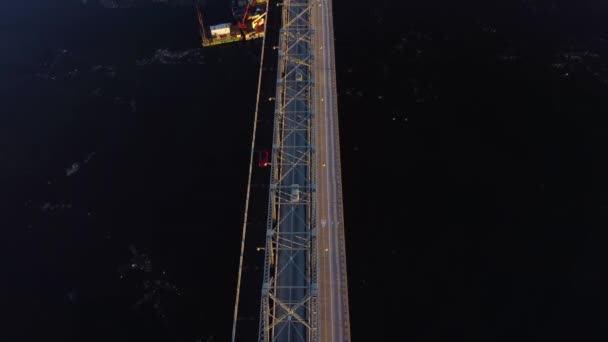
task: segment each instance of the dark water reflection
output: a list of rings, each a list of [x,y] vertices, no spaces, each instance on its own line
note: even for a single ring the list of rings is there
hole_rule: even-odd
[[[437,340],[480,339],[485,341],[542,340],[567,336],[570,341],[596,337],[603,294],[606,188],[603,154],[608,73],[608,31],[601,19],[607,12],[587,4],[571,8],[556,2],[515,1],[505,5],[435,1],[419,5],[341,1],[335,3],[337,57],[353,333],[357,340]],[[198,50],[196,13],[189,6],[115,9],[40,1],[1,7],[0,95],[4,109],[0,115],[0,174],[5,284],[12,326],[7,341],[32,340],[42,336],[52,341],[228,341],[235,277],[260,43]],[[257,297],[250,295],[241,319],[254,331]],[[252,221],[252,232],[264,232],[263,198]],[[253,188],[264,195],[265,171],[258,171]],[[246,263],[251,283],[261,265]],[[261,117],[261,131],[268,133],[270,114]],[[220,10],[212,9],[210,21],[223,19]]]

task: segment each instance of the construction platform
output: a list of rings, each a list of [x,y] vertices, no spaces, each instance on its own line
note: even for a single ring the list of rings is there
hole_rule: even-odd
[[[234,18],[234,22],[212,25],[207,29],[203,21],[203,16],[197,5],[199,22],[201,30],[201,40],[203,47],[207,47],[236,42],[256,39],[264,37],[266,19],[266,15],[268,8],[268,0],[233,0],[232,14]]]

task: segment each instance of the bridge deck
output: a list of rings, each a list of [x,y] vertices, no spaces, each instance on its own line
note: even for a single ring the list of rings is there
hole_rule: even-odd
[[[320,229],[318,241],[319,262],[319,317],[320,341],[334,341],[339,342],[350,341],[350,327],[346,265],[342,195],[338,117],[332,6],[332,0],[315,0],[316,5],[312,11],[313,25],[316,33],[314,37],[315,55],[315,105],[317,116],[316,126],[317,136],[317,212]]]
[[[280,341],[293,342],[337,341],[350,342],[350,335],[341,184],[336,81],[331,0],[284,0],[282,15],[282,27],[279,40],[273,155],[270,185],[269,212],[265,261],[260,317],[260,342]]]

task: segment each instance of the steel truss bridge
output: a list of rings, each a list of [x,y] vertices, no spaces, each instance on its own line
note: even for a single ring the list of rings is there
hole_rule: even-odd
[[[258,342],[339,342],[350,341],[350,334],[340,166],[339,137],[332,9],[331,0],[285,0],[282,4],[282,26],[279,35],[273,141],[263,280],[262,285]]]

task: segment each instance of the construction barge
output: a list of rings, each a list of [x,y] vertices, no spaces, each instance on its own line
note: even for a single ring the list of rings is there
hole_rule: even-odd
[[[268,11],[268,0],[232,0],[232,12],[233,20],[229,22],[212,25],[207,29],[203,20],[203,16],[197,1],[197,11],[202,43],[203,47],[213,46],[217,45],[249,40],[260,38],[264,37],[267,9]]]

